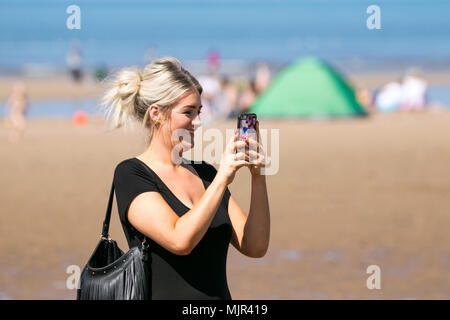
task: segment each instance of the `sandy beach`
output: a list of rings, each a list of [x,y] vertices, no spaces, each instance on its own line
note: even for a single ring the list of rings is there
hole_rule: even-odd
[[[230,246],[227,269],[231,294],[234,299],[450,299],[450,244],[448,202],[450,191],[450,113],[373,115],[369,118],[340,120],[328,122],[286,121],[261,121],[261,129],[280,129],[280,171],[267,179],[272,219],[271,245],[267,255],[260,259],[245,258]],[[85,127],[74,127],[69,120],[41,120],[30,120],[23,140],[17,146],[8,143],[6,127],[0,126],[0,146],[2,150],[1,191],[0,250],[1,254],[0,299],[75,299],[75,291],[67,289],[68,267],[72,265],[83,267],[99,239],[114,168],[120,161],[139,154],[144,146],[140,133],[106,132],[101,124],[89,122]],[[250,175],[246,169],[239,171],[229,190],[244,210],[248,210],[250,193]],[[367,267],[375,264],[381,269],[381,289],[370,290],[366,287]],[[123,249],[127,247],[114,206],[111,234]],[[223,131],[234,128],[234,120],[210,125]]]

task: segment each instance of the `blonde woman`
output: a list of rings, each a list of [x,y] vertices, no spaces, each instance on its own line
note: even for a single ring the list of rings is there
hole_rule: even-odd
[[[259,144],[254,140],[238,141],[236,133],[224,150],[218,170],[206,162],[196,163],[185,159],[180,163],[174,162],[172,155],[181,142],[182,148],[179,155],[193,146],[194,130],[200,125],[201,99],[202,89],[197,80],[173,58],[162,58],[146,66],[142,73],[138,69],[126,68],[118,73],[104,99],[107,120],[113,128],[123,127],[136,120],[148,129],[148,147],[141,154],[123,161],[116,166],[114,182],[120,218],[129,246],[137,246],[146,235],[150,241],[151,258],[148,265],[151,276],[151,299],[231,299],[227,281],[226,262],[229,242],[244,255],[257,258],[265,255],[269,244],[270,216],[265,176],[261,174],[263,156],[257,152]],[[249,167],[251,174],[252,184],[251,207],[247,216],[230,194],[228,186],[233,180],[237,171],[243,167]],[[192,138],[172,141],[174,130],[184,130]],[[239,152],[245,144],[252,146],[249,151]],[[257,160],[250,163],[251,155]]]

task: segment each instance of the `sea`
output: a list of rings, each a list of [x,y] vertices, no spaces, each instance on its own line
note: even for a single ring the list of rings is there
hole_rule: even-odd
[[[298,1],[265,0],[173,1],[129,0],[125,1],[111,0],[0,0],[0,70],[6,71],[24,67],[49,66],[65,67],[67,54],[72,45],[78,44],[82,53],[82,64],[87,67],[106,66],[143,65],[152,57],[171,55],[183,61],[204,59],[210,51],[218,52],[222,60],[243,61],[266,61],[272,63],[288,63],[303,56],[318,56],[330,62],[365,71],[399,68],[417,65],[427,69],[450,69],[450,0],[320,0]]]

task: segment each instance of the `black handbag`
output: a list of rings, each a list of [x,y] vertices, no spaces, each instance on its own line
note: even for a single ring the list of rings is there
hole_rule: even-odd
[[[109,200],[100,241],[88,261],[81,274],[79,282],[79,288],[77,291],[77,300],[145,300],[149,299],[150,293],[149,278],[147,264],[149,247],[147,239],[145,236],[141,245],[131,248],[126,254],[119,248],[116,242],[109,237],[109,227],[114,194],[114,182],[111,188]]]

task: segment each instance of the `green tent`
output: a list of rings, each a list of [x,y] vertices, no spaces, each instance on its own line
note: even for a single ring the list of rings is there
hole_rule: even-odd
[[[293,117],[316,118],[330,118],[367,115],[365,109],[357,102],[353,88],[346,82],[344,78],[324,62],[314,57],[310,57],[298,61],[282,70],[272,81],[268,88],[259,96],[251,107],[249,112],[255,113],[262,118],[282,118]]]

